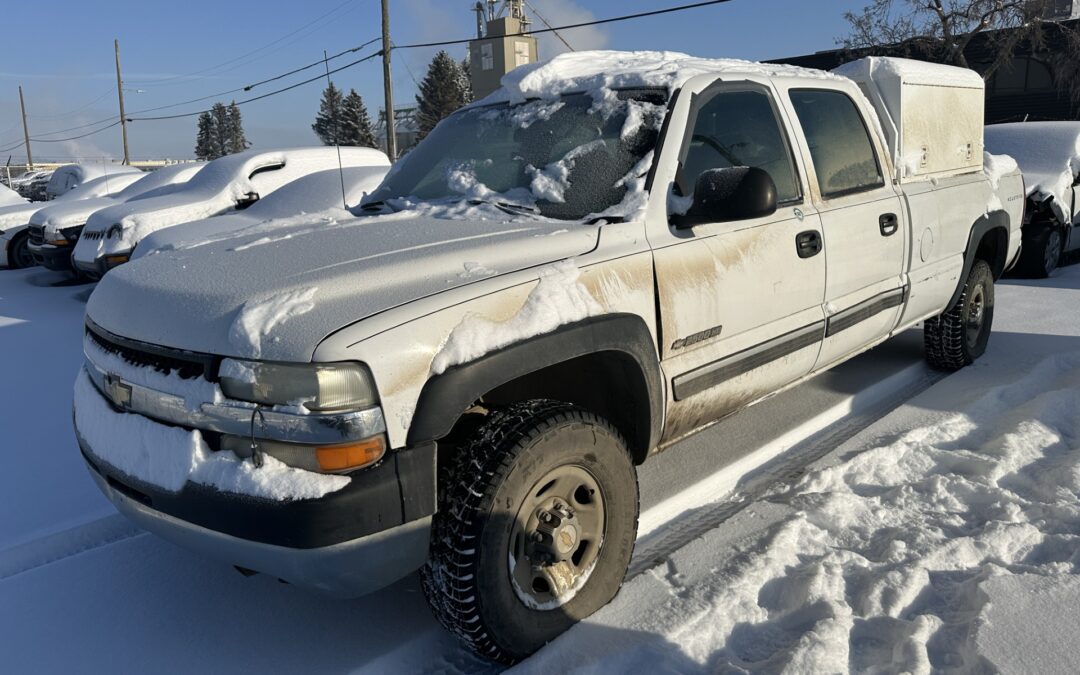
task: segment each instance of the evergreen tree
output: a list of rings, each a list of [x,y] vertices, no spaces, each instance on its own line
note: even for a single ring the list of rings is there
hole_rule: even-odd
[[[330,145],[341,144],[341,130],[343,99],[341,91],[331,82],[324,91],[320,105],[320,109],[312,126],[313,130],[324,145]]]
[[[420,85],[420,92],[416,97],[418,109],[417,118],[419,125],[419,138],[424,138],[443,119],[467,103],[467,91],[462,66],[443,50],[436,54],[429,67],[427,74]]]
[[[463,97],[466,104],[473,102],[474,98],[474,93],[472,88],[471,71],[471,65],[470,60],[467,56],[460,64],[461,88],[463,92]]]
[[[247,140],[243,128],[241,114],[239,107],[234,100],[228,107],[226,113],[228,143],[227,154],[239,153],[244,151],[252,146]]]
[[[371,119],[361,96],[352,88],[348,95],[344,98],[342,108],[342,121],[340,129],[340,136],[341,144],[344,145],[376,148],[377,144]]]
[[[213,147],[216,153],[215,159],[231,153],[231,143],[228,114],[228,110],[224,104],[217,102],[211,107],[209,114],[212,121],[211,129],[213,141]]]
[[[203,112],[198,119],[198,124],[197,137],[195,149],[195,155],[198,159],[209,161],[217,158],[221,156],[220,148],[215,145],[216,136],[213,129],[214,121],[209,112]]]

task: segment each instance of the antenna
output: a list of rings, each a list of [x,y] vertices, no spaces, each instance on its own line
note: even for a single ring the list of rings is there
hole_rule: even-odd
[[[339,139],[339,120],[340,116],[343,112],[343,105],[334,118],[334,137],[335,145],[339,167],[339,176],[341,187],[343,209],[348,209],[344,179],[342,162]],[[328,58],[326,50],[324,50],[324,64],[328,86],[332,85],[328,63]]]

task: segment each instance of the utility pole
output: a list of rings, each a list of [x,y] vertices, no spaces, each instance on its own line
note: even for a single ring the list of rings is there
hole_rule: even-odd
[[[24,142],[27,158],[27,171],[33,170],[33,162],[30,143],[24,99],[21,84],[19,87],[19,94],[24,132]]]
[[[382,18],[382,48],[385,96],[385,114],[387,141],[387,153],[392,163],[397,160],[397,148],[391,72],[391,46],[389,20],[388,0],[381,0]]]
[[[123,165],[129,165],[130,163],[125,110],[123,84],[121,76],[120,53],[118,39],[114,39],[114,43],[117,83],[119,100],[120,120],[122,129],[123,147]]]

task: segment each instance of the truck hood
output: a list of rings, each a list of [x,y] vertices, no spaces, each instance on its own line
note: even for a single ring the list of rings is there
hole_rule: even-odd
[[[121,336],[158,345],[226,356],[307,363],[324,337],[355,322],[406,303],[487,278],[587,253],[597,245],[599,226],[514,218],[452,220],[405,214],[355,218],[329,227],[325,222],[275,229],[274,233],[243,236],[190,250],[168,251],[146,257],[108,272],[88,301],[87,316],[102,328]]]
[[[40,209],[33,214],[29,221],[31,225],[42,226],[48,231],[56,231],[70,227],[84,225],[90,216],[97,211],[119,203],[117,199],[109,197],[96,198],[53,204]]]

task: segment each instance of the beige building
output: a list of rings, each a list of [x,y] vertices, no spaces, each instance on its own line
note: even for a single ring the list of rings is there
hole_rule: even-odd
[[[486,11],[482,3],[477,3],[479,37],[470,43],[470,67],[473,90],[475,99],[483,98],[498,89],[502,76],[520,66],[536,62],[538,58],[537,39],[527,34],[530,21],[525,14],[522,0],[508,0],[503,7],[504,15],[496,15],[495,8],[497,3],[489,1]]]

